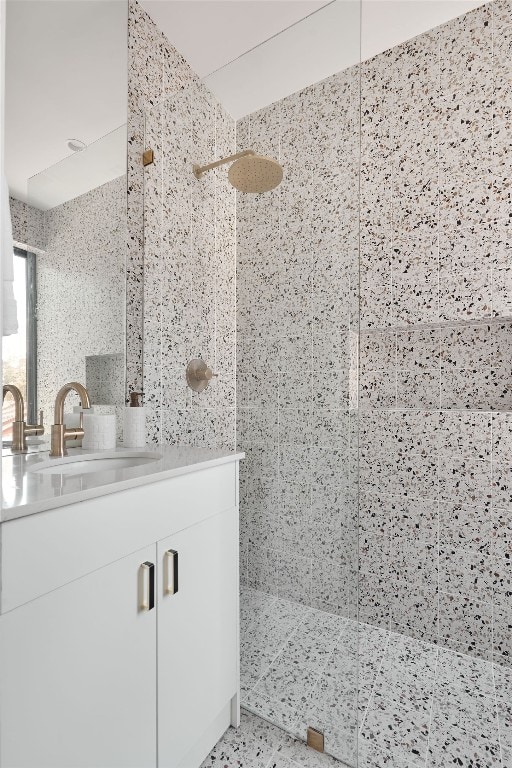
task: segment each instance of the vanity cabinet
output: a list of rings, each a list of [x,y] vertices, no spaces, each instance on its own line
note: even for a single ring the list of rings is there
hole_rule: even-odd
[[[137,573],[141,563],[154,557],[155,549],[154,545],[143,549],[2,616],[1,627],[2,682],[1,690],[2,768],[66,768],[100,766],[111,768],[137,768],[156,765],[156,674],[155,670],[156,612],[138,612],[137,607]]]
[[[219,713],[237,688],[237,668],[238,650],[236,633],[230,630],[237,622],[238,575],[232,545],[237,539],[236,519],[231,511],[226,511],[158,543],[158,562],[165,565],[159,570],[158,641],[158,726],[159,764],[168,768],[180,768],[198,736],[198,723],[208,723],[211,713]],[[178,592],[173,589],[173,572],[177,557]]]
[[[238,549],[237,466],[233,463],[195,473],[2,524],[2,573],[5,577],[0,620],[0,768],[197,768],[230,723],[238,724]],[[150,579],[155,587],[150,596]]]

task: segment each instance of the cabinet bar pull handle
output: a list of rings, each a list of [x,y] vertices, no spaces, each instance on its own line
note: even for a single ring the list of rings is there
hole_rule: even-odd
[[[141,566],[142,581],[141,596],[140,609],[144,611],[149,611],[153,609],[155,604],[155,568],[153,563],[146,561]]]
[[[165,552],[165,594],[169,594],[172,595],[178,593],[178,552],[172,549]]]

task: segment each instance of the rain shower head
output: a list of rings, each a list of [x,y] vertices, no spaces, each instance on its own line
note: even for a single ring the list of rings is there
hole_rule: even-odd
[[[270,158],[258,155],[252,150],[246,150],[205,166],[193,165],[193,173],[199,180],[205,172],[226,163],[233,162],[228,172],[229,182],[238,190],[247,193],[263,193],[273,189],[279,185],[283,177],[283,169],[278,162]]]
[[[233,187],[241,191],[247,193],[261,193],[269,191],[278,186],[282,180],[283,176],[283,170],[280,164],[276,161],[270,158],[255,154],[245,156],[235,161],[228,171],[228,178]]]

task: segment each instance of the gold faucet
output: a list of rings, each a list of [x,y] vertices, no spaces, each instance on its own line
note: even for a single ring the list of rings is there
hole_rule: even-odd
[[[13,436],[11,450],[14,453],[27,453],[27,447],[26,436],[38,436],[44,434],[43,417],[43,412],[40,410],[40,421],[38,425],[30,425],[25,423],[24,418],[24,406],[23,397],[19,389],[14,385],[7,384],[3,386],[3,401],[8,391],[12,394],[15,404],[15,418],[12,424]]]
[[[83,422],[83,412],[80,412],[80,426],[77,428],[67,429],[64,423],[64,403],[66,398],[70,391],[74,390],[80,397],[82,407],[85,409],[90,409],[90,401],[88,393],[85,387],[77,382],[70,382],[62,387],[59,391],[56,397],[55,404],[54,423],[51,428],[51,444],[50,457],[60,457],[67,456],[66,441],[71,440],[82,439],[84,435]]]

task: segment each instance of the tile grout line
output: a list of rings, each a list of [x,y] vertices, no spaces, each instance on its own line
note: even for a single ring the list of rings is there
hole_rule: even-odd
[[[281,745],[280,745],[275,748],[270,757],[267,763],[266,762],[264,768],[271,768],[271,765],[274,759],[278,756],[280,749]]]
[[[492,599],[491,610],[491,664],[493,684],[494,706],[496,719],[500,765],[504,768],[504,763],[499,712],[494,659],[495,651],[495,590],[491,580]],[[495,67],[495,44],[496,22],[494,7],[491,6],[491,55],[493,80],[492,85],[492,99],[493,107],[491,119],[491,125],[492,139],[491,143],[492,165],[494,172],[494,160],[496,129],[495,123],[496,101],[495,80],[496,76]],[[495,509],[494,502],[494,476],[495,472],[494,439],[495,435],[494,422],[494,417],[490,414],[490,472],[491,494],[491,523],[493,527],[495,523],[494,516]],[[494,317],[494,292],[495,262],[494,257],[491,263],[491,312]],[[491,535],[491,569],[494,562],[495,537]]]
[[[437,511],[437,540],[436,544],[437,568],[436,620],[435,635],[438,647],[440,639],[440,618],[441,605],[440,601],[441,571],[441,520],[440,481],[441,457],[437,440],[437,476],[436,481],[437,499],[436,503]],[[441,316],[441,282],[440,277],[441,255],[441,167],[440,149],[441,126],[439,125],[437,137],[437,168],[438,172],[437,207],[437,312],[438,322]],[[438,405],[438,418],[437,423],[439,426],[443,407],[443,393],[442,338],[440,332],[437,339],[439,400]],[[441,73],[441,36],[437,35],[437,109],[439,116],[441,111],[441,94],[442,90]],[[436,682],[437,668],[439,652],[437,647],[436,654],[436,668],[433,685],[425,762],[427,765],[428,759],[432,719],[434,690]]]
[[[346,629],[342,629],[339,633],[333,649],[327,656],[326,660],[323,665],[320,671],[314,670],[310,670],[316,675],[317,679],[316,683],[312,692],[312,705],[314,700],[314,696],[321,682],[328,664],[333,657],[336,649],[336,646],[344,633]],[[300,714],[296,725],[296,729],[298,732],[298,727],[300,720]]]
[[[440,277],[441,255],[441,154],[441,125],[439,124],[436,143],[437,179],[437,250],[436,254],[437,272],[437,318],[439,323],[441,315],[441,282]],[[439,486],[441,458],[438,449],[437,460],[437,476],[436,480],[437,500],[437,587],[436,610],[436,638],[439,643],[440,623],[440,546],[441,536],[440,513],[440,490]],[[438,369],[438,413],[442,411],[443,400],[442,391],[442,382],[443,378],[441,333],[437,337]],[[437,110],[439,117],[441,110],[441,94],[442,90],[441,73],[441,38],[439,33],[436,37],[437,59]],[[428,751],[428,741],[425,761],[427,761]],[[436,657],[436,672],[437,670],[437,655]],[[429,737],[430,735],[430,722],[429,724]],[[432,717],[432,705],[430,714]]]
[[[495,644],[494,640],[495,626],[495,590],[491,582],[492,595],[491,614],[491,665],[493,685],[494,703],[498,740],[500,765],[504,768],[504,763],[499,712],[494,659]],[[494,49],[495,45],[496,21],[494,7],[491,6],[491,54],[493,81],[492,86],[492,97],[493,107],[491,119],[491,128],[492,134],[491,151],[493,156],[495,149],[495,116],[496,106]],[[494,479],[495,467],[494,444],[494,418],[490,414],[490,457],[491,505],[491,522],[494,527]],[[494,274],[495,268],[494,259],[491,263],[491,311],[494,315]],[[495,540],[491,535],[491,568],[494,561],[494,552]]]
[[[361,725],[358,728],[358,737],[362,735],[363,731],[363,727],[366,721],[367,716],[374,696],[375,688],[376,681],[381,672],[384,659],[388,649],[389,643],[391,636],[391,632],[388,630],[383,630],[387,634],[386,641],[379,666],[374,678],[369,698],[368,699],[368,703],[361,721]],[[359,652],[358,654],[358,663],[359,661]],[[359,674],[358,677],[359,680]]]
[[[438,671],[439,659],[439,648],[436,648],[436,654],[435,669],[433,679],[432,691],[430,701],[430,706],[429,721],[427,741],[426,751],[425,758],[425,766],[428,766],[429,759],[430,745],[431,736],[432,730],[433,714],[434,702],[436,687]]]
[[[302,620],[300,619],[294,629],[287,637],[265,670],[260,676],[252,687],[249,692],[254,692],[256,687],[270,670],[272,666],[277,659],[283,652],[289,641],[296,635],[299,630],[300,624],[313,609],[309,608]],[[320,671],[314,670],[310,670],[316,679],[316,683],[312,692],[313,696],[319,685],[326,667],[335,652],[336,646],[348,627],[345,626],[338,634],[336,638],[334,647],[324,663]],[[298,727],[300,720],[300,709],[296,711],[297,719],[294,726],[290,726],[289,731],[284,726],[280,726],[284,732],[305,744],[305,740],[298,735]]]
[[[272,658],[264,672],[259,676],[255,684],[251,688],[249,692],[253,692],[258,684],[260,683],[263,678],[270,670],[272,666],[282,652],[289,641],[295,634],[298,630],[299,624],[301,620],[299,620],[290,634],[286,636],[286,638],[280,646],[278,650]],[[275,600],[280,599],[276,597]],[[308,608],[308,613],[310,610]]]
[[[497,732],[498,739],[499,753],[500,764],[502,768],[506,768],[504,761],[503,754],[503,750],[501,732],[501,727],[498,704],[498,699],[496,687],[495,664],[491,663],[493,682],[494,706],[495,712]]]
[[[279,656],[283,653],[284,649],[290,640],[294,638],[299,629],[299,626],[302,620],[306,618],[307,616],[313,609],[309,608],[303,618],[298,620],[298,621],[294,628],[279,647],[279,649],[273,657],[267,668],[264,673],[260,676],[255,684],[251,689],[252,692],[256,686],[267,673],[271,668],[273,664]],[[343,635],[343,630],[341,630],[338,641],[342,633]]]
[[[253,616],[249,621],[246,627],[246,631],[251,628],[254,623],[255,622],[256,622],[258,617],[257,616]],[[278,598],[275,596],[270,596],[272,597],[271,604],[273,604]],[[250,586],[249,589],[251,589]]]

